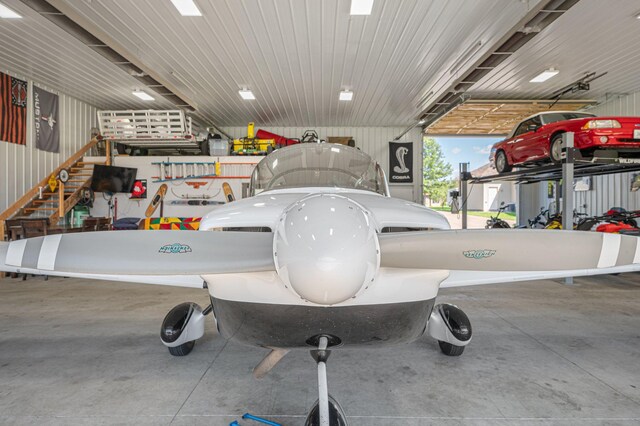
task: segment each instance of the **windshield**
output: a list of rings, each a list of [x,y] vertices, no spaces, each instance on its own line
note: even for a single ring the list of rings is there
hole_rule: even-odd
[[[553,113],[549,113],[541,114],[542,119],[544,124],[548,124],[566,120],[595,117],[595,115],[586,113],[570,112],[555,112]]]
[[[374,192],[384,195],[388,195],[388,189],[383,171],[375,161],[369,156],[358,149],[337,144],[321,143],[305,143],[278,149],[263,159],[256,167],[252,175],[251,181],[250,194],[255,195],[260,192],[275,189],[307,187],[329,187],[365,190]]]

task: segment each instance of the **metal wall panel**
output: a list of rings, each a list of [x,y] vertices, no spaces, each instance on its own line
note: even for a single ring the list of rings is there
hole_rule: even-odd
[[[36,83],[38,87],[59,95],[60,153],[51,153],[35,149],[33,130],[33,82],[29,81],[29,87],[27,111],[27,142],[25,146],[0,141],[0,212],[3,211],[89,141],[91,127],[97,127],[96,108],[42,85]],[[24,76],[8,73],[24,80],[28,80]]]
[[[325,139],[330,136],[351,136],[355,140],[356,146],[369,155],[380,164],[388,176],[388,166],[389,160],[388,143],[392,140],[406,129],[399,127],[316,127],[320,139]],[[422,203],[422,136],[420,128],[414,128],[400,139],[400,141],[414,141],[414,185],[390,184],[391,194],[396,197],[416,202]],[[290,138],[300,138],[309,127],[259,127],[264,130]],[[229,127],[221,129],[235,138],[247,136],[247,127]]]

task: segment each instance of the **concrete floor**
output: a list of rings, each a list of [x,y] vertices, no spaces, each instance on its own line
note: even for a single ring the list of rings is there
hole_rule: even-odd
[[[468,215],[467,218],[467,229],[484,229],[489,218],[482,217],[478,216]],[[461,213],[455,214],[448,212],[438,212],[443,214],[448,221],[452,229],[462,229],[462,218]],[[514,227],[516,222],[513,220],[504,220],[512,227]],[[495,215],[496,213],[492,213]]]
[[[640,273],[575,280],[575,285],[567,286],[551,281],[489,286],[443,291],[440,300],[456,303],[467,312],[473,323],[474,339],[461,358],[450,358],[439,353],[436,343],[428,338],[396,348],[335,350],[329,362],[329,387],[348,413],[351,425],[584,425],[640,425]],[[64,425],[227,425],[247,411],[289,425],[301,425],[316,396],[316,368],[307,351],[292,352],[263,380],[255,381],[250,372],[265,354],[265,350],[237,345],[217,337],[211,325],[190,356],[172,358],[159,340],[159,326],[165,314],[174,304],[190,300],[207,304],[205,291],[163,287],[54,278],[46,282],[37,277],[24,282],[13,279],[0,280],[0,424],[23,425],[41,424]],[[258,424],[240,420],[242,425]]]

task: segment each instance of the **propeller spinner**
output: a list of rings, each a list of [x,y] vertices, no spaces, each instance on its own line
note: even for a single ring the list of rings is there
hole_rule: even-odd
[[[275,230],[274,243],[274,258],[277,272],[287,287],[302,298],[316,304],[333,305],[357,296],[373,282],[380,263],[380,252],[375,227],[367,210],[361,205],[346,197],[333,194],[316,194],[304,198],[290,206],[282,215]]]

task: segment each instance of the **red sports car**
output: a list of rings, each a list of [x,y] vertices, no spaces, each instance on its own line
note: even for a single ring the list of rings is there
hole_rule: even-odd
[[[512,167],[529,163],[539,163],[549,161],[556,163],[561,162],[562,140],[562,134],[566,132],[575,132],[574,144],[583,154],[588,155],[597,149],[613,149],[622,154],[640,154],[640,117],[597,117],[592,114],[576,112],[562,112],[555,111],[540,113],[527,118],[518,124],[507,138],[493,145],[490,155],[490,160],[500,174],[510,171]]]

